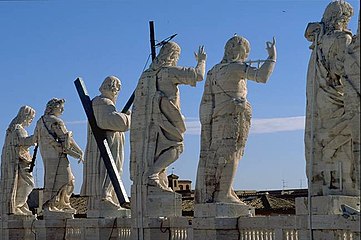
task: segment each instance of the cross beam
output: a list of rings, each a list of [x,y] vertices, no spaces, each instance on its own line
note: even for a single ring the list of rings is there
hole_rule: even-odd
[[[84,83],[81,78],[77,78],[74,82],[79,96],[86,114],[87,118],[95,139],[105,166],[109,177],[113,186],[117,197],[120,204],[121,205],[125,203],[129,203],[129,199],[126,192],[122,181],[118,172],[112,155],[107,141],[106,134],[105,130],[98,127],[94,114],[92,106],[92,102],[88,94]]]

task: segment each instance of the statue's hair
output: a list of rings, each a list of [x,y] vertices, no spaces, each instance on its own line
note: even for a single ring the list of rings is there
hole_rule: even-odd
[[[46,108],[44,114],[49,114],[53,113],[54,109],[58,108],[65,103],[65,100],[64,99],[52,98],[53,99],[49,100],[46,106]]]
[[[119,90],[121,86],[121,82],[120,79],[114,76],[109,76],[105,78],[99,89],[99,90],[102,94],[104,91],[108,91],[113,89],[116,86],[118,89]]]
[[[339,29],[340,27],[343,29],[347,28],[347,26],[353,13],[353,9],[351,5],[343,0],[338,0],[330,3],[326,8],[321,21],[323,22],[328,29],[329,30]],[[346,17],[346,21],[341,21],[339,20],[345,19]]]
[[[225,49],[224,56],[221,62],[224,63],[240,60],[244,60],[248,57],[250,50],[250,45],[249,41],[245,38],[241,36],[236,36],[238,35],[234,36],[228,40],[225,46]],[[234,50],[235,47],[241,45],[244,47],[244,48],[246,52],[244,56],[240,56],[239,53],[235,53]]]
[[[159,54],[157,56],[152,63],[150,67],[152,69],[157,69],[163,66],[171,66],[174,64],[174,60],[175,54],[180,54],[181,50],[180,46],[176,43],[171,41],[166,43],[165,43],[160,50]]]
[[[8,128],[8,129],[12,129],[14,126],[14,125],[23,123],[26,118],[26,116],[31,115],[35,116],[35,111],[32,107],[28,106],[24,105],[26,106],[22,106],[19,110],[16,117],[12,120]]]

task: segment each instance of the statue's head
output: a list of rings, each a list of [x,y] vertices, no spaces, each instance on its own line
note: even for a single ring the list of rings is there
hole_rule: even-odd
[[[63,99],[53,98],[47,103],[45,111],[44,115],[45,114],[51,114],[56,116],[60,116],[63,112],[64,110],[64,106],[65,100]]]
[[[227,63],[237,61],[243,61],[247,59],[250,52],[250,45],[248,40],[241,36],[234,36],[228,40],[225,46],[225,50],[223,60],[222,58],[222,63]]]
[[[17,115],[12,122],[11,125],[14,124],[20,124],[25,127],[30,125],[33,120],[35,116],[35,110],[29,106],[22,106],[19,110]]]
[[[121,88],[121,82],[117,77],[113,76],[109,76],[105,78],[99,89],[100,93],[101,91],[102,96],[106,97],[110,99],[115,103],[116,100],[118,95]]]
[[[342,30],[347,29],[348,24],[353,14],[353,9],[351,5],[343,0],[338,0],[330,3],[326,8],[321,21],[325,24],[325,27],[329,30]]]
[[[163,66],[175,66],[177,65],[181,50],[179,45],[177,43],[173,42],[169,42],[165,43],[160,50],[159,54],[157,56],[152,63],[151,66],[152,69],[157,69]]]

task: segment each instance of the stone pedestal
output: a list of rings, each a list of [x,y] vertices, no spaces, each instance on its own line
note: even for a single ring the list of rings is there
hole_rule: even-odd
[[[33,224],[36,220],[35,216],[13,215],[3,215],[1,219],[2,225],[1,239],[6,240],[31,240],[35,239],[35,234],[31,231],[32,229]]]
[[[63,240],[66,233],[67,221],[74,218],[74,215],[70,213],[59,212],[45,211],[43,213],[43,220],[39,222],[38,227],[39,225],[39,230],[37,234],[37,239]]]
[[[103,200],[100,196],[92,196],[87,198],[87,218],[130,218],[132,212],[128,209],[120,207],[117,203],[114,203],[107,200]]]
[[[104,218],[102,219],[72,219],[67,221],[67,230],[65,239],[73,240],[79,240],[84,239],[89,240],[112,239],[130,239],[131,230],[130,227],[131,223],[129,218]]]
[[[226,240],[224,239],[231,240],[239,240],[239,231],[237,222],[239,218],[228,218],[224,217],[220,218],[214,218],[208,217],[210,218],[193,218],[193,239],[196,240]]]
[[[239,240],[238,218],[242,216],[247,218],[247,216],[251,217],[255,215],[255,208],[245,205],[225,203],[207,203],[205,204],[196,204],[194,213],[193,228],[194,240],[210,240],[208,239],[221,240],[225,239],[230,240]]]
[[[132,233],[133,239],[138,239],[142,235],[146,240],[153,239],[157,239],[158,234],[153,236],[150,224],[149,226],[150,222],[159,221],[161,225],[161,221],[174,217],[180,217],[182,214],[182,198],[181,194],[169,191],[166,191],[155,187],[143,185],[132,185],[131,190],[131,198],[132,220],[133,224]]]
[[[327,196],[312,196],[312,215],[342,215],[343,213],[341,207],[341,205],[345,204],[355,209],[360,210],[360,197],[348,196],[332,195]],[[295,202],[296,206],[296,215],[308,215],[309,212],[308,207],[308,197],[302,197],[300,198],[296,198]]]
[[[173,192],[162,190],[158,188],[144,185],[140,186],[132,185],[131,192],[131,200],[132,217],[137,218],[141,216],[148,218],[169,217],[174,217],[182,215],[182,198],[181,194]]]
[[[194,216],[196,218],[225,218],[223,217],[230,218],[244,216],[255,216],[255,209],[252,207],[245,205],[226,203],[208,203],[204,204],[197,204],[195,205]]]
[[[43,213],[43,219],[45,220],[62,219],[72,219],[74,218],[74,214],[70,213],[62,212],[57,212],[44,210]]]
[[[87,211],[87,218],[114,218],[118,217],[123,218],[130,218],[131,216],[131,210],[127,209],[112,210],[108,210],[104,209],[102,210],[91,210]]]

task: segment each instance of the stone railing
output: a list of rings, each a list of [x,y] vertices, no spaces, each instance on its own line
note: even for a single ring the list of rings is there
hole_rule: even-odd
[[[67,220],[66,227],[65,239],[69,240],[108,239],[131,240],[131,230],[132,226],[130,218],[126,218],[92,219],[87,219],[73,219]]]
[[[211,240],[213,236],[218,236],[214,239],[245,240],[310,240],[310,232],[308,229],[308,215],[291,215],[289,216],[263,216],[231,218],[220,218],[206,221],[203,219],[194,219],[185,217],[161,218],[145,219],[143,229],[144,239],[171,240]],[[30,240],[45,239],[49,236],[53,236],[51,240],[63,239],[70,240],[85,240],[106,239],[129,240],[137,239],[134,235],[134,219],[126,218],[93,219],[80,218],[76,219],[59,220],[59,219],[44,220],[26,219],[21,220],[17,219],[2,221],[2,226],[0,240],[21,239]],[[352,216],[345,218],[341,215],[319,215],[313,217],[313,232],[314,240],[360,240],[360,216]],[[201,231],[200,226],[205,226]]]
[[[238,219],[239,239],[246,240],[306,240],[310,239],[310,232],[308,226],[308,216],[269,216],[265,217],[242,217]],[[354,216],[347,219],[340,215],[325,215],[323,216],[314,216],[312,220],[313,222],[313,235],[315,240],[323,239],[332,240],[360,240],[360,216]]]

